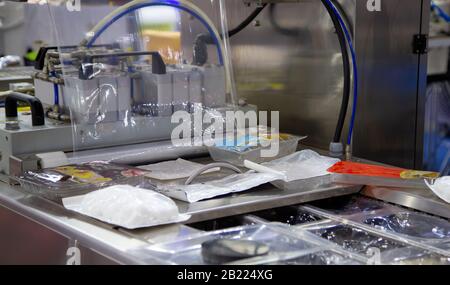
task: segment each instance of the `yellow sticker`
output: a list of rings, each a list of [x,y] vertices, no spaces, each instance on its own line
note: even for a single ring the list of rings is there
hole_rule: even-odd
[[[439,177],[439,173],[435,172],[422,171],[412,170],[407,170],[402,172],[401,171],[400,177],[404,179],[423,179],[427,178],[430,179],[437,178]]]
[[[291,138],[291,135],[283,133],[279,133],[281,134],[264,134],[260,136],[264,139],[271,140],[281,140],[279,141],[287,140]]]
[[[63,174],[70,176],[75,179],[81,182],[90,183],[95,183],[93,184],[99,183],[108,182],[112,180],[111,178],[106,178],[92,171],[79,169],[75,167],[71,166],[64,166],[66,167],[61,167],[54,169],[57,171]]]
[[[30,112],[31,110],[32,109],[28,106],[26,107],[18,107],[18,111],[21,112]]]

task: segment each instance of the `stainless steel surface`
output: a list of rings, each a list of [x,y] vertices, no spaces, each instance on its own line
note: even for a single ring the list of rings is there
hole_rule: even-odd
[[[2,233],[0,237],[0,265],[11,264],[17,265],[22,264],[48,265],[57,264],[66,264],[71,255],[67,255],[68,248],[76,244],[68,237],[60,234],[38,223],[8,209],[0,206],[0,230]],[[118,264],[117,262],[96,252],[90,248],[78,243],[77,246],[81,253],[80,258],[81,264],[107,264],[111,265]]]
[[[2,183],[0,187],[0,210],[2,214],[0,218],[0,232],[2,232],[0,247],[1,252],[11,253],[11,248],[24,246],[22,247],[31,249],[24,252],[17,250],[22,255],[17,255],[15,259],[8,259],[9,255],[0,255],[0,263],[40,263],[65,264],[69,257],[65,254],[75,241],[79,246],[83,261],[84,248],[90,249],[86,256],[92,256],[93,252],[106,258],[110,262],[122,264],[133,264],[140,263],[137,259],[126,253],[127,249],[148,244],[120,233],[113,227],[65,210],[62,206],[41,198],[23,193],[14,188]],[[48,255],[43,255],[39,248],[48,247]],[[95,263],[95,258],[90,261]],[[99,263],[105,263],[104,259]]]
[[[30,67],[19,67],[15,68],[11,68],[1,69],[0,72],[0,92],[3,91],[9,90],[9,84],[12,83],[25,82],[32,83],[32,78],[31,76],[34,71],[34,69]]]
[[[4,242],[0,243],[0,249],[9,254],[0,256],[0,263],[14,263],[19,262],[56,263],[63,263],[67,261],[66,252],[70,245],[65,246],[76,241],[80,248],[85,248],[91,251],[82,250],[82,256],[91,256],[89,262],[94,263],[98,262],[103,263],[107,261],[120,264],[138,264],[142,261],[132,253],[138,248],[164,241],[176,239],[198,231],[182,225],[172,225],[132,231],[124,230],[78,214],[64,209],[61,205],[39,197],[22,193],[19,188],[10,186],[2,183],[0,187],[0,211],[6,213],[0,216],[0,232],[9,232],[2,237]],[[190,204],[179,202],[180,212],[191,214],[192,218],[186,223],[191,223],[276,207],[296,204],[313,200],[360,192],[361,186],[347,186],[330,185],[320,180],[311,179],[296,191],[288,191],[278,190],[271,187],[257,189],[252,192]],[[39,257],[39,249],[23,253],[14,260],[7,260],[11,253],[11,245],[20,246],[25,242],[29,242],[31,247],[48,247],[44,237],[48,237],[49,242],[54,240],[55,245],[47,257],[43,256]],[[33,235],[40,238],[34,242],[29,240]],[[153,263],[162,263],[156,259]]]
[[[357,193],[362,189],[362,186],[343,185],[331,184],[319,177],[307,180],[295,190],[280,190],[272,186],[263,186],[250,191],[226,197],[197,202],[192,204],[176,201],[181,213],[191,214],[191,219],[186,223],[192,223],[224,217],[252,212],[267,209],[292,205],[322,199]]]
[[[415,121],[416,119],[415,146],[414,169],[424,169],[424,144],[425,122],[426,95],[427,91],[427,78],[428,56],[426,55],[419,56],[418,75],[417,85],[416,110]],[[431,1],[426,0],[422,0],[422,13],[420,19],[421,20],[420,27],[420,34],[428,34],[430,26],[430,10]]]
[[[0,238],[0,250],[6,254],[0,255],[0,263],[36,263],[63,264],[68,261],[67,249],[75,244],[80,249],[82,264],[141,264],[142,260],[139,254],[141,249],[150,245],[182,238],[200,232],[190,227],[178,224],[138,230],[124,230],[66,210],[60,205],[38,197],[22,193],[16,188],[1,184],[0,193],[0,230],[3,234]],[[351,188],[327,187],[316,180],[316,184],[310,181],[304,185],[305,191],[292,192],[277,190],[268,187],[232,197],[220,198],[193,204],[189,207],[182,208],[188,204],[179,203],[180,208],[184,211],[193,215],[189,223],[202,220],[212,220],[219,217],[235,215],[265,209],[297,204],[315,199],[330,197],[358,192],[361,187]],[[386,196],[372,195],[373,197],[411,207],[417,207],[412,203],[407,204],[396,201],[389,201]],[[146,263],[161,264],[165,262],[157,259],[149,260],[147,254]],[[259,218],[253,219],[249,215],[248,222],[264,223],[265,221]],[[15,256],[13,247],[20,247]],[[340,220],[336,217],[326,217],[334,219]],[[393,239],[399,238],[390,234]],[[364,194],[369,195],[366,188]]]
[[[360,97],[358,108],[357,125],[354,136],[354,155],[361,157],[393,165],[411,168],[422,168],[424,115],[427,57],[413,54],[412,49],[413,35],[421,33],[428,34],[429,8],[429,1],[417,0],[397,0],[393,1],[384,1],[382,12],[369,12],[363,4],[356,8],[356,45],[360,75]]]
[[[329,17],[319,1],[305,1],[300,3],[281,3],[276,5],[274,16],[279,25],[289,30],[291,35],[287,35],[274,28],[270,20],[270,9],[266,8],[258,17],[257,21],[230,39],[233,65],[238,95],[257,105],[261,110],[280,111],[280,130],[301,135],[309,135],[306,144],[326,149],[332,139],[341,102],[343,85],[341,56],[338,41]],[[341,1],[350,19],[354,20],[355,44],[360,72],[360,93],[354,139],[354,152],[356,156],[399,166],[414,168],[422,168],[423,121],[426,80],[427,55],[419,56],[412,53],[412,41],[415,34],[428,33],[429,1],[417,0],[390,0],[383,3],[381,12],[369,12],[365,1]],[[229,28],[237,26],[256,6],[245,7],[241,0],[227,0]],[[297,35],[292,36],[292,31],[297,31]],[[200,0],[197,4],[204,8]],[[347,137],[344,130],[343,140]]]
[[[274,17],[278,24],[290,31],[298,31],[298,35],[286,35],[281,33],[271,24],[269,6],[257,18],[258,24],[252,23],[244,30],[230,39],[232,58],[238,97],[245,98],[249,102],[257,105],[260,110],[280,111],[280,126],[282,131],[308,136],[305,143],[309,145],[326,149],[332,139],[336,125],[342,96],[343,79],[342,74],[342,58],[340,53],[339,44],[330,19],[319,0],[310,0],[299,3],[278,3],[274,12]],[[227,0],[226,3],[229,29],[235,27],[255,9],[257,5],[245,6],[242,0]],[[351,19],[354,17],[355,0],[343,0],[342,3]],[[203,0],[194,0],[201,7],[207,9],[208,7]],[[190,29],[195,29],[196,25],[184,27]],[[183,40],[183,44],[189,46],[189,42]],[[212,15],[217,12],[207,11]]]
[[[169,240],[173,240],[178,239],[182,237],[202,232],[201,231],[191,227],[185,225],[179,224],[172,225],[162,226],[152,228],[132,230],[123,229],[119,229],[120,232],[132,237],[149,243],[150,244],[163,243]]]
[[[46,119],[46,126],[40,127],[31,127],[31,116],[27,112],[19,114],[20,130],[6,130],[5,125],[1,120],[5,118],[4,113],[4,109],[0,110],[0,172],[6,174],[11,174],[10,158],[22,156],[31,156],[35,154],[63,151],[68,153],[68,159],[70,163],[83,163],[95,160],[101,160],[132,164],[143,163],[174,159],[180,157],[185,157],[203,155],[207,154],[207,147],[185,146],[173,146],[172,142],[168,139],[173,125],[170,125],[170,116],[165,122],[165,124],[153,126],[149,125],[153,132],[149,129],[139,129],[141,134],[140,137],[129,134],[121,134],[115,133],[110,136],[118,136],[113,140],[104,140],[113,145],[104,146],[102,142],[98,145],[94,142],[83,144],[83,147],[96,149],[74,149],[72,130],[72,125],[55,121],[50,119]],[[15,168],[23,170],[23,165]],[[77,141],[76,146],[82,145]],[[16,163],[11,166],[17,166]],[[117,146],[113,146],[115,142]]]
[[[428,213],[443,217],[450,219],[450,205],[440,199],[429,189],[388,188],[378,187],[370,187],[366,186],[361,193],[366,196],[403,206]]]
[[[0,110],[0,150],[1,154],[0,167],[0,172],[8,174],[10,173],[10,157],[15,156],[41,153],[57,151],[72,151],[73,147],[71,126],[69,125],[59,123],[52,120],[46,120],[46,127],[31,127],[31,116],[27,113],[19,113],[19,124],[21,129],[17,131],[6,130],[4,121],[5,119],[5,110],[4,108]]]
[[[109,161],[122,164],[143,164],[176,159],[182,157],[191,157],[207,155],[208,151],[206,147],[189,146],[183,147],[184,146],[175,147],[169,139],[168,141],[164,141],[120,146],[73,152],[67,154],[69,162],[75,164],[85,163],[96,160]]]

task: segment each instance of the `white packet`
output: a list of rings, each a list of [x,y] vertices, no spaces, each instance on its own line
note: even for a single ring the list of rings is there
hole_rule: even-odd
[[[172,180],[186,178],[190,177],[194,173],[198,170],[205,166],[205,165],[198,163],[193,162],[182,159],[176,159],[178,160],[169,161],[153,164],[141,166],[139,168],[150,172],[145,176],[151,178],[161,180]],[[213,168],[206,171],[203,173],[209,173],[219,171],[220,169],[218,166],[217,168]]]
[[[127,185],[117,185],[95,191],[85,195],[62,199],[65,208],[102,221],[128,229],[134,229],[181,222],[188,220],[190,215],[180,215],[176,204],[170,198],[151,190],[142,189]]]
[[[262,165],[278,172],[284,174],[283,180],[286,182],[322,176],[329,174],[328,169],[341,160],[338,159],[319,155],[319,154],[311,150],[303,150],[293,154],[262,164]]]
[[[434,184],[432,186],[426,179],[425,181],[426,185],[441,199],[448,203],[450,203],[450,176],[445,176],[437,179],[436,180]]]
[[[259,173],[252,171],[241,174],[236,174],[228,176],[219,180],[211,181],[199,184],[185,185],[172,185],[160,186],[159,190],[166,195],[177,199],[191,203],[232,193],[241,192],[258,186],[266,183],[280,179],[280,176],[268,173]]]

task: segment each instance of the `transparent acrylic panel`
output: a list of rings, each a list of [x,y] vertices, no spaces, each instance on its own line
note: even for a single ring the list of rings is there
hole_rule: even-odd
[[[226,13],[222,0],[208,1],[208,9],[202,9],[190,1],[147,0],[119,1],[82,1],[74,7],[62,0],[60,5],[48,4],[59,48],[47,51],[44,66],[39,78],[47,84],[48,92],[42,87],[40,94],[53,94],[44,103],[46,107],[70,120],[73,128],[74,151],[173,140],[173,132],[182,127],[183,131],[176,138],[183,138],[188,147],[192,145],[191,137],[203,136],[205,130],[204,117],[223,126],[223,114],[228,110],[234,110],[235,95],[232,77],[227,32]],[[194,121],[195,114],[201,116],[200,123]],[[180,120],[185,124],[181,127]]]

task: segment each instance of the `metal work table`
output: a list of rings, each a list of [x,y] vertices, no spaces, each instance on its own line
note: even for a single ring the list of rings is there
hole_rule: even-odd
[[[248,213],[261,210],[292,205],[339,196],[357,193],[362,189],[362,186],[343,185],[331,184],[319,178],[308,179],[295,190],[280,190],[271,185],[263,186],[253,190],[221,198],[197,202],[192,204],[176,201],[181,212],[191,215],[191,219],[187,223],[192,223],[235,215]]]
[[[0,184],[0,228],[2,232],[1,243],[1,250],[4,260],[0,257],[0,262],[26,262],[34,261],[28,255],[38,254],[43,246],[48,252],[36,260],[37,263],[65,263],[67,249],[75,244],[83,252],[81,256],[87,256],[91,259],[81,261],[85,263],[106,263],[133,264],[141,262],[126,252],[142,246],[171,239],[197,231],[187,226],[181,225],[173,225],[133,231],[124,230],[72,212],[67,210],[60,204],[30,194],[24,193],[17,187]],[[316,179],[312,179],[303,185],[301,191],[278,190],[272,186],[267,186],[248,192],[211,200],[190,204],[178,202],[180,212],[192,215],[191,219],[186,223],[190,223],[252,212],[260,210],[308,202],[314,200],[355,193],[361,190],[362,186],[347,186],[322,183]],[[27,248],[31,248],[32,252],[23,252],[11,248],[12,244],[22,247],[22,243],[27,244]],[[23,239],[24,237],[18,235],[24,235],[31,238]]]
[[[0,264],[4,262],[12,263],[65,264],[71,257],[69,249],[75,246],[81,251],[81,264],[141,264],[141,259],[135,256],[136,249],[157,243],[170,241],[200,231],[192,227],[179,224],[136,230],[128,230],[113,226],[67,210],[61,204],[23,192],[20,188],[2,183],[0,187],[0,249]],[[279,190],[269,184],[250,191],[190,204],[176,200],[181,213],[192,215],[187,224],[213,220],[224,217],[250,213],[262,210],[306,203],[311,201],[358,193],[378,199],[448,218],[450,214],[450,207],[436,198],[429,190],[407,190],[332,184],[325,178],[314,178],[296,185],[296,190]],[[162,263],[158,260],[150,261],[146,259],[146,263]]]
[[[365,187],[361,193],[366,196],[377,199],[403,206],[435,215],[450,219],[450,206],[446,203],[438,198],[431,190],[427,191],[424,189],[415,189],[395,188],[375,187]]]

